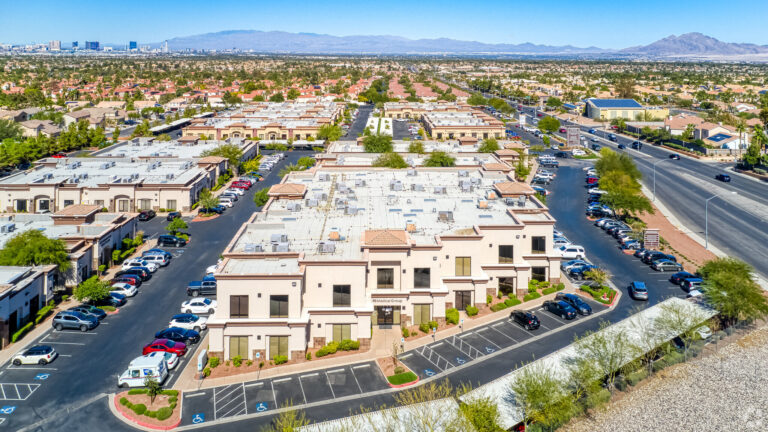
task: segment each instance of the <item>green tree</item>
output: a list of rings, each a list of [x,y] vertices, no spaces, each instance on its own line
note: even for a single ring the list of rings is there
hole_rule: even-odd
[[[262,188],[254,194],[254,201],[257,207],[261,207],[265,205],[269,199],[268,192],[269,192],[269,188]]]
[[[685,129],[682,133],[681,135],[681,139],[685,141],[690,141],[694,138],[695,125],[691,124],[688,124]]]
[[[558,130],[559,130],[560,126],[560,121],[556,118],[551,116],[547,116],[543,118],[538,122],[538,127],[542,132],[547,133],[553,133]]]
[[[297,89],[293,88],[291,88],[287,93],[287,99],[289,100],[293,100],[297,99],[300,95],[300,93]]]
[[[201,157],[210,156],[216,156],[223,157],[227,159],[230,167],[237,169],[243,156],[242,148],[234,144],[220,144],[216,147],[205,151],[201,153]]]
[[[144,385],[147,391],[147,393],[150,398],[150,404],[153,404],[155,399],[157,395],[161,394],[162,388],[158,381],[151,377],[146,377],[144,383]]]
[[[66,244],[61,240],[48,238],[41,231],[35,230],[29,230],[20,233],[11,238],[0,251],[0,265],[7,266],[37,266],[53,264],[57,265],[59,272],[64,273],[68,271],[71,267],[71,263],[67,251]]]
[[[330,142],[333,141],[337,141],[342,135],[342,130],[338,125],[327,124],[320,127],[317,133],[317,138]]]
[[[367,135],[363,140],[363,145],[365,152],[370,153],[383,153],[392,152],[393,148],[392,137],[387,135]]]
[[[467,99],[467,103],[474,106],[485,105],[487,104],[487,100],[479,93],[474,93]]]
[[[498,111],[505,114],[509,114],[515,111],[513,107],[508,104],[507,102],[500,98],[494,97],[487,101],[489,105]]]
[[[430,155],[424,162],[424,166],[429,167],[451,167],[455,166],[455,159],[446,153],[441,151],[433,151]]]
[[[752,321],[765,318],[768,313],[768,302],[761,287],[755,282],[753,268],[747,264],[734,258],[718,258],[706,262],[699,270],[704,278],[703,294],[707,302],[715,308],[726,321],[731,323],[739,321]]]
[[[286,100],[281,92],[277,92],[269,97],[269,101],[272,102],[283,102]]]
[[[424,147],[423,143],[416,141],[412,141],[414,142],[409,143],[408,151],[409,153],[424,154]]]
[[[375,167],[385,167],[389,168],[398,169],[407,168],[408,165],[401,155],[391,152],[382,154],[373,161],[372,166]]]
[[[525,424],[537,423],[544,430],[554,430],[569,419],[574,409],[573,402],[563,382],[555,375],[554,370],[546,367],[540,362],[534,362],[521,367],[517,372],[510,389],[516,404],[522,408]]]
[[[79,284],[73,291],[73,295],[75,299],[82,302],[87,300],[96,301],[106,298],[109,294],[111,287],[110,283],[104,280],[100,280],[97,276],[92,276]]]
[[[112,138],[115,142],[119,139],[120,133],[120,128],[116,126],[112,134]]]
[[[500,146],[495,138],[489,138],[484,140],[482,144],[479,147],[479,152],[486,153],[492,153],[499,150]]]
[[[227,104],[234,104],[241,103],[243,102],[241,98],[235,94],[226,91],[222,97],[222,101],[226,103]]]
[[[621,77],[616,81],[614,85],[616,92],[620,98],[630,99],[635,97],[635,80],[630,76],[626,75]]]
[[[614,328],[610,331],[606,331],[610,324],[604,320],[597,331],[588,331],[581,337],[576,337],[574,341],[574,346],[577,357],[593,362],[600,372],[600,375],[606,377],[606,381],[609,387],[612,387],[616,376],[627,361],[630,360],[630,354],[631,350],[628,337],[625,330]]]
[[[547,99],[546,104],[548,106],[554,108],[559,108],[563,106],[563,103],[559,98],[552,96]]]
[[[315,159],[310,157],[306,156],[302,157],[297,160],[297,164],[305,169],[309,169],[315,165],[316,161]]]
[[[176,235],[177,232],[188,229],[188,224],[181,218],[178,217],[169,222],[165,229],[172,235]]]
[[[611,120],[611,125],[616,126],[616,127],[619,132],[623,132],[626,128],[627,127],[625,118],[617,118]]]
[[[17,123],[10,119],[0,119],[0,141],[7,139],[16,139],[21,137],[22,133],[21,126]]]
[[[214,196],[209,189],[205,188],[200,193],[198,197],[199,208],[212,208],[219,205],[219,201],[218,197]]]
[[[490,397],[478,397],[461,404],[459,408],[461,412],[471,424],[476,432],[500,432],[504,430],[499,424],[501,420],[501,416],[497,405]]]

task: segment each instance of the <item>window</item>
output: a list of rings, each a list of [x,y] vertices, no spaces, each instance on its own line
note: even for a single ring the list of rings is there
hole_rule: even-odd
[[[382,289],[386,288],[389,289],[394,288],[394,269],[390,268],[382,268],[377,270],[377,288]]]
[[[532,267],[532,279],[542,282],[542,281],[546,281],[546,267]]]
[[[167,200],[166,203],[166,209],[171,210],[175,210],[177,209],[177,205],[176,200]]]
[[[15,210],[18,212],[26,212],[27,210],[27,200],[15,200]]]
[[[343,340],[351,340],[351,324],[335,324],[332,326],[333,330],[332,341],[339,342]]]
[[[140,210],[150,210],[151,208],[151,200],[149,199],[139,199],[137,203],[139,211]]]
[[[269,336],[269,358],[273,360],[276,355],[288,356],[288,336]]]
[[[49,210],[50,210],[50,200],[46,199],[42,199],[38,200],[38,210],[42,211]]]
[[[347,307],[351,306],[351,289],[350,285],[333,285],[333,307]]]
[[[229,358],[231,359],[238,356],[242,359],[248,359],[248,336],[229,336]]]
[[[65,208],[74,204],[74,200],[64,200],[63,203]]]
[[[499,263],[513,263],[513,245],[499,245]]]
[[[427,288],[427,289],[431,287],[430,278],[430,268],[414,268],[414,288]]]
[[[471,276],[471,257],[455,257],[455,276]]]
[[[234,295],[230,297],[230,318],[248,318],[248,295]]]
[[[432,306],[429,304],[414,304],[413,309],[414,307],[414,314],[413,319],[414,325],[418,325],[429,322],[431,318],[430,307]]]
[[[121,212],[128,212],[130,211],[129,200],[125,199],[120,199],[122,200],[118,200],[118,211]]]
[[[104,200],[95,200],[93,204],[103,208],[104,206]]]
[[[270,298],[270,318],[288,318],[288,295],[271,295]]]
[[[544,236],[531,236],[532,242],[532,254],[542,254],[546,253],[546,241]]]

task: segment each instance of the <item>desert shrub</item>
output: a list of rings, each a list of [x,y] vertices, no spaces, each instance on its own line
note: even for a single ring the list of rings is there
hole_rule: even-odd
[[[556,286],[552,286],[548,288],[542,290],[542,294],[545,295],[551,294],[557,291],[557,287]]]
[[[208,365],[213,369],[220,365],[220,359],[217,357],[213,356],[209,358]]]
[[[594,408],[603,404],[607,403],[611,397],[611,393],[606,389],[602,388],[595,392],[589,394],[584,401],[585,408],[589,409]]]
[[[557,291],[561,291],[565,288],[565,284],[561,282],[555,285]]]
[[[409,332],[408,328],[404,327],[403,326],[401,330],[402,333],[402,337],[406,338],[410,336],[410,332]]]
[[[541,297],[541,294],[537,292],[530,292],[529,294],[525,295],[523,301],[526,302],[531,300],[536,299]]]
[[[508,307],[505,302],[501,302],[491,306],[491,310],[494,312],[496,312],[507,308]]]
[[[506,300],[505,299],[505,304],[509,307],[515,306],[521,304],[522,302],[521,300],[515,297],[514,298],[510,298]]]
[[[490,294],[486,296],[486,302],[487,304],[491,304],[493,299],[492,294],[491,296]]]
[[[163,407],[157,410],[157,419],[160,420],[164,420],[168,418],[172,415],[172,409],[169,407]]]
[[[637,371],[631,373],[626,376],[626,381],[630,386],[634,386],[644,379],[648,376],[648,372],[646,368],[644,368]]]
[[[477,307],[471,305],[466,307],[466,310],[465,310],[468,316],[473,316],[477,315],[479,311]]]
[[[287,356],[279,355],[275,355],[273,359],[275,365],[278,365],[286,363],[288,361],[288,357]]]
[[[309,351],[307,351],[305,355],[305,359],[308,361],[312,359],[312,353]]]
[[[13,334],[11,338],[11,342],[14,343],[33,328],[35,323],[33,322],[29,322]]]
[[[203,376],[206,377],[210,376],[211,372],[211,368],[209,367],[205,367],[203,371]]]
[[[126,397],[121,397],[119,403],[124,406],[128,404],[129,403]]]
[[[451,324],[458,324],[459,320],[459,313],[457,309],[455,308],[451,308],[446,310],[446,321]]]
[[[242,357],[238,355],[232,358],[233,365],[236,367],[240,367],[242,364]]]
[[[396,374],[400,374],[406,371],[405,370],[402,366],[398,366],[394,368],[394,373]]]
[[[128,392],[129,395],[145,394],[147,393],[147,389],[141,388],[137,389],[130,389]]]
[[[359,341],[350,340],[346,339],[340,342],[338,348],[339,350],[346,351],[355,350],[359,350],[360,345]]]
[[[141,415],[145,413],[147,409],[147,407],[143,404],[135,404],[137,405],[133,405],[131,408],[137,415]]]
[[[421,323],[419,326],[419,330],[424,333],[429,333],[430,331],[430,327],[429,323]]]

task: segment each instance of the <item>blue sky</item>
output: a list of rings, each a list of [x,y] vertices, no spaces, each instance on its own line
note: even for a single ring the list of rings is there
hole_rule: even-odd
[[[648,43],[669,35],[697,31],[727,42],[742,42],[768,44],[768,33],[764,26],[768,11],[768,0],[693,1],[647,0],[640,2],[597,0],[504,1],[408,0],[366,1],[280,0],[276,1],[246,0],[133,0],[129,2],[110,0],[72,0],[68,1],[36,0],[34,1],[5,1],[0,18],[0,43],[46,42],[55,38],[67,46],[72,41],[97,40],[103,43],[156,42],[173,37],[235,29],[276,30],[344,35],[393,35],[411,38],[449,38],[495,43],[532,43],[553,45],[596,46],[603,48],[621,48]]]

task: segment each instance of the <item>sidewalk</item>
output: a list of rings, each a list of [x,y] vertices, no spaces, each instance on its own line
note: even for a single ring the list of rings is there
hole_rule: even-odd
[[[393,326],[392,330],[376,330],[371,345],[371,349],[367,351],[334,358],[316,359],[312,361],[285,365],[256,372],[217,378],[208,378],[201,381],[197,379],[196,364],[196,359],[202,349],[207,346],[207,336],[199,343],[196,351],[187,353],[195,361],[189,361],[172,388],[180,390],[196,390],[233,384],[334,367],[339,367],[355,363],[373,361],[378,358],[391,356],[392,350],[392,342],[399,344],[401,336],[398,327]],[[523,309],[535,309],[542,305],[544,301],[554,299],[556,292],[527,302],[473,319],[465,319],[462,327],[456,326],[440,331],[435,335],[435,339],[427,335],[417,339],[405,342],[404,351],[408,351],[486,324],[506,318],[512,310]],[[565,278],[560,279],[566,286],[562,292],[575,293],[577,289]]]

